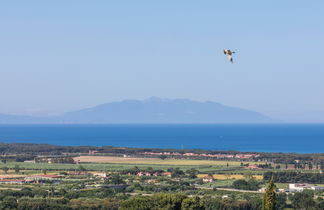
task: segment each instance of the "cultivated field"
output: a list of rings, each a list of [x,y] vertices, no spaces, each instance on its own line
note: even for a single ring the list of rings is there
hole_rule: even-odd
[[[175,159],[164,159],[164,160],[157,158],[135,158],[123,157],[103,156],[80,156],[73,159],[81,163],[104,163],[125,164],[135,164],[166,165],[193,165],[191,166],[198,165],[223,166],[225,166],[228,164],[233,167],[234,166],[239,166],[241,162],[235,161],[224,161],[202,160],[197,160]],[[257,162],[250,162],[251,164],[255,164]],[[258,164],[260,163],[259,161]]]
[[[213,176],[216,180],[220,180],[235,179],[243,179],[245,178],[244,175],[238,174],[213,174]],[[254,178],[258,180],[262,180],[263,178],[263,176],[261,175],[253,175]],[[197,177],[202,178],[208,175],[206,174],[198,174]]]

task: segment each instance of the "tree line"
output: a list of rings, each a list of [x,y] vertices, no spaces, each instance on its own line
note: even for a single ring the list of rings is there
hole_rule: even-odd
[[[274,181],[280,183],[309,183],[320,184],[324,184],[324,174],[318,173],[307,173],[301,172],[289,171],[275,172],[269,171],[264,173],[263,178],[266,182],[267,181],[271,180],[272,177],[274,177]]]
[[[129,155],[140,155],[141,153],[148,152],[162,153],[165,152],[177,152],[181,154],[187,153],[206,154],[206,153],[211,154],[251,154],[251,152],[227,151],[204,150],[200,149],[170,149],[148,148],[131,148],[107,146],[95,147],[97,146],[62,146],[46,144],[17,143],[6,143],[0,142],[0,150],[1,158],[10,154],[23,155],[62,155],[68,153],[87,153],[91,150],[95,150],[101,153],[107,154],[118,155],[126,154]],[[323,154],[307,154],[285,153],[260,153],[252,152],[253,154],[257,154],[260,156],[252,158],[254,160],[263,160],[271,162],[279,163],[294,164],[297,160],[303,163],[313,163],[314,166],[321,166],[322,170],[324,167],[324,163]],[[21,161],[25,160],[29,157],[25,157]]]

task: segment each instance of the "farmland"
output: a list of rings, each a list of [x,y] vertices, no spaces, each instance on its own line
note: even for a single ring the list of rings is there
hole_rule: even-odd
[[[164,159],[164,160],[157,158],[134,158],[124,157],[104,156],[80,156],[73,159],[77,162],[92,163],[105,163],[126,164],[132,164],[153,165],[171,165],[192,166],[199,166],[203,165],[218,166],[227,166],[227,164],[232,167],[239,166],[241,162],[235,161],[224,161],[202,160],[180,159]],[[247,163],[254,164],[258,163],[259,164],[261,162],[245,162]]]
[[[19,154],[3,155],[0,164],[0,193],[3,197],[0,201],[0,205],[8,200],[16,206],[24,206],[28,203],[35,205],[39,202],[46,206],[50,200],[53,206],[63,206],[62,202],[69,209],[78,209],[79,205],[87,206],[91,209],[116,209],[137,198],[144,199],[156,196],[168,197],[187,196],[187,199],[195,198],[225,204],[229,198],[233,206],[238,205],[237,201],[244,201],[247,209],[259,209],[264,189],[273,173],[277,180],[277,188],[284,192],[288,187],[288,183],[308,182],[317,187],[324,183],[321,173],[321,165],[316,159],[312,162],[307,161],[298,164],[281,162],[277,163],[270,159],[261,159],[257,156],[246,154],[237,154],[234,159],[230,154],[227,158],[222,154],[208,157],[208,154],[190,153],[164,152],[159,151],[146,153],[119,149],[117,153],[101,153],[95,150],[91,150],[87,153],[62,153],[57,155],[49,154],[25,153]],[[284,193],[283,205],[290,207],[290,201]],[[315,193],[319,197],[323,196],[320,191]],[[48,205],[46,209],[51,209]]]
[[[236,179],[244,179],[245,177],[244,175],[240,174],[213,174],[213,178],[217,180],[221,180]],[[262,180],[263,178],[263,176],[261,175],[253,175],[252,177],[256,179],[257,180]],[[197,176],[198,178],[202,178],[208,175],[209,174],[198,174]]]

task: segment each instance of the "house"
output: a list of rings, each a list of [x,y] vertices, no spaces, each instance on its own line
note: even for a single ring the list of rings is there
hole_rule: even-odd
[[[165,176],[171,177],[171,172],[164,172],[160,175]]]
[[[324,187],[312,185],[305,183],[303,184],[289,184],[289,191],[292,192],[300,192],[304,190],[324,190]]]
[[[139,172],[138,171],[137,176],[151,176],[151,173],[147,172]]]
[[[324,190],[324,187],[318,186],[312,186],[311,189],[314,190]]]
[[[35,160],[25,160],[24,163],[35,163]]]
[[[69,172],[69,175],[78,175],[89,176],[93,175],[91,173],[83,171],[77,171],[73,172]]]
[[[243,167],[247,169],[251,169],[255,170],[260,169],[257,165],[251,164],[247,165],[249,166]]]
[[[107,178],[107,173],[103,172],[96,172],[92,174],[95,176],[101,178]]]
[[[98,151],[96,150],[89,150],[88,154],[90,155],[94,155],[101,152]]]
[[[57,181],[61,179],[63,177],[56,175],[33,175],[31,176],[25,177],[25,181],[36,181],[36,182],[49,180],[53,181]]]
[[[203,182],[209,182],[209,183],[214,181],[214,178],[211,176],[207,176],[203,177]]]
[[[292,192],[301,192],[306,189],[310,189],[311,186],[308,184],[289,184],[289,191]]]

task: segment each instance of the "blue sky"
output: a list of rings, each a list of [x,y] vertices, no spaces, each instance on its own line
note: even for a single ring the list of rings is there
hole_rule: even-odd
[[[60,113],[122,99],[142,99],[152,96],[172,98],[186,98],[202,101],[209,100],[261,112],[280,119],[295,121],[324,121],[324,70],[323,66],[324,30],[324,1],[285,0],[261,1],[195,1],[185,0],[173,1],[169,0],[157,1],[84,1],[80,0],[26,1],[0,1],[0,113],[33,114]],[[222,52],[222,48],[229,48],[237,51],[234,65],[230,64]]]

